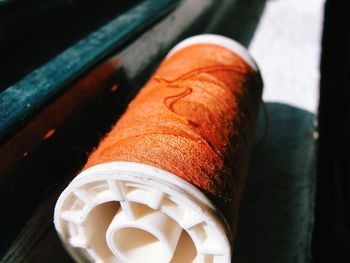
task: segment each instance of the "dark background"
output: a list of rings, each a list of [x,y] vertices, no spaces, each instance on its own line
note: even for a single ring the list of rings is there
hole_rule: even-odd
[[[344,1],[328,0],[325,5],[324,26],[322,45],[321,70],[319,116],[319,141],[317,169],[318,174],[317,181],[316,210],[313,237],[313,247],[312,251],[315,263],[325,261],[332,262],[349,261],[350,237],[350,158],[349,150],[350,142],[350,86],[348,78],[350,74],[350,32],[349,27],[350,21],[346,6]]]

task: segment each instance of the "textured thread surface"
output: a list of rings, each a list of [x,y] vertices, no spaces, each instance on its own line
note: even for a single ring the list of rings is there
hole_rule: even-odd
[[[197,44],[183,48],[164,61],[156,72],[131,103],[124,114],[90,157],[84,169],[102,163],[117,161],[125,161],[136,162],[152,165],[170,172],[180,177],[196,186],[201,190],[220,208],[230,225],[231,229],[234,235],[239,203],[244,186],[246,170],[254,127],[261,97],[262,87],[260,75],[256,72],[236,54],[225,48],[216,45],[206,44]]]

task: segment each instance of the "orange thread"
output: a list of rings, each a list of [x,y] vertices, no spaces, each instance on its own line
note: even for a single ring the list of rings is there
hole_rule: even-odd
[[[53,136],[56,131],[55,129],[51,129],[45,134],[44,139],[45,140]]]
[[[112,85],[112,87],[110,89],[111,92],[113,92],[117,91],[119,87],[117,86],[119,85],[116,84]]]
[[[103,163],[117,161],[139,162],[157,167],[170,172],[180,177],[196,186],[206,194],[221,210],[229,223],[234,235],[239,204],[244,186],[250,148],[262,90],[262,83],[259,75],[242,59],[238,55],[223,47],[210,44],[196,44],[182,49],[178,51],[162,63],[154,75],[143,88],[111,131],[102,141],[99,146],[90,156],[84,169]]]

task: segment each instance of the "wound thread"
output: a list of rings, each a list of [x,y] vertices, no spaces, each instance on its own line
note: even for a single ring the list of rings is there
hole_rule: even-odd
[[[90,157],[84,169],[102,163],[118,161],[138,162],[154,166],[172,173],[193,184],[206,194],[222,211],[234,232],[239,202],[243,191],[249,152],[262,90],[260,77],[245,61],[236,54],[221,46],[209,44],[197,44],[181,49],[163,62],[153,76],[131,103],[112,131],[105,137],[96,150]]]
[[[90,156],[84,168],[86,172],[102,164],[117,162],[143,164],[158,168],[174,175],[199,189],[220,211],[213,217],[224,215],[223,224],[228,223],[230,233],[225,233],[231,245],[236,232],[239,205],[243,191],[254,129],[261,98],[262,84],[259,72],[248,62],[239,55],[223,45],[200,42],[182,47],[174,52],[163,61],[155,73],[130,104],[125,112],[109,133]],[[189,233],[195,243],[198,254],[196,260],[203,256],[203,262],[228,262],[226,256],[215,260],[215,253],[204,247],[207,240],[211,238],[208,221],[200,227],[193,222],[184,224],[181,220],[169,213],[170,217]],[[119,197],[121,208],[126,211],[133,210],[133,206],[123,207],[123,198],[127,197],[129,192],[123,188]],[[163,204],[164,200],[149,206],[155,209]],[[62,200],[62,204],[57,210],[62,209],[66,201]],[[192,228],[198,237],[192,237]],[[58,232],[64,232],[59,225]],[[136,220],[131,212],[131,220]],[[187,261],[182,258],[181,262],[193,262]],[[128,184],[129,189],[133,184]]]

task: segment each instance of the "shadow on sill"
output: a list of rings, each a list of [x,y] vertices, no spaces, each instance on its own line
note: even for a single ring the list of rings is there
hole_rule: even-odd
[[[290,262],[311,262],[310,253],[310,242],[314,210],[315,176],[315,145],[313,121],[313,114],[304,110],[284,104],[269,102],[265,104],[268,117],[268,124],[266,137],[261,140],[266,126],[263,111],[259,117],[256,135],[256,147],[253,148],[245,193],[242,201],[238,229],[238,233],[232,262],[244,263],[251,262],[265,263]]]

